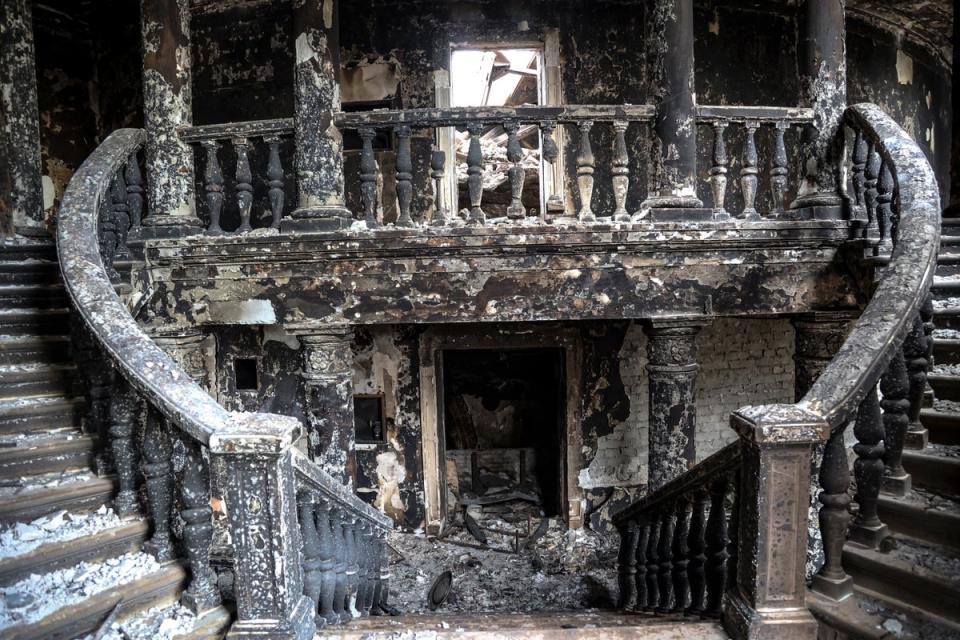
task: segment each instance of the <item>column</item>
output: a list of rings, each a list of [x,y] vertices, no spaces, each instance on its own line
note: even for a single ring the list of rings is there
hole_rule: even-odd
[[[172,237],[201,231],[201,225],[195,207],[193,150],[190,145],[180,139],[177,128],[192,125],[190,22],[190,0],[142,0],[142,36],[144,47],[143,71],[144,115],[147,134],[145,153],[146,158],[148,215],[143,221],[142,238]]]
[[[355,433],[354,429],[352,329],[348,326],[287,327],[287,331],[298,336],[301,345],[307,429],[310,454],[323,470],[346,485],[353,485],[355,472]]]
[[[345,206],[341,134],[332,121],[341,108],[340,85],[339,0],[303,0],[294,4],[293,15],[295,47],[294,128],[296,151],[295,160],[299,198],[298,206],[289,219],[282,222],[281,230],[315,231],[345,228],[352,224],[352,216]]]
[[[696,417],[696,378],[699,367],[696,361],[697,352],[695,340],[700,329],[710,323],[707,318],[650,319],[646,324],[649,386],[649,466],[648,492],[654,491],[693,466],[696,461],[695,437]]]
[[[812,385],[833,358],[845,340],[852,322],[858,317],[857,312],[847,311],[818,311],[796,316],[791,320],[795,330],[795,400],[799,401],[808,391]]]
[[[206,361],[208,356],[206,338],[200,329],[193,327],[175,327],[149,328],[144,329],[150,338],[174,360],[192,379],[205,389],[214,388],[209,378],[209,372]]]
[[[0,236],[12,234],[16,230],[22,233],[32,230],[42,231],[43,210],[41,152],[32,12],[33,0],[1,0],[0,25],[0,140],[4,143],[0,147]]]
[[[844,213],[845,199],[841,196],[838,174],[842,153],[842,143],[838,135],[846,102],[845,17],[845,0],[806,0],[801,86],[806,104],[814,109],[813,123],[805,129],[803,137],[803,152],[805,156],[805,176],[798,188],[798,195],[790,208],[803,210],[806,217],[821,219],[840,219]]]
[[[653,154],[655,174],[650,197],[642,205],[642,209],[650,208],[653,220],[689,220],[698,216],[703,219],[710,219],[712,212],[669,211],[673,209],[702,209],[702,202],[696,197],[696,160],[697,138],[695,94],[693,17],[692,0],[656,0],[653,11],[651,40],[653,49],[650,95],[656,109],[654,124]]]

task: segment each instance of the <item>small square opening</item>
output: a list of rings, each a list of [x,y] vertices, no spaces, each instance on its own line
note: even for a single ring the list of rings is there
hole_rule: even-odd
[[[258,363],[256,358],[235,358],[234,363],[235,387],[237,391],[255,391],[259,389],[258,380]]]
[[[354,396],[355,434],[356,443],[385,443],[385,434],[383,414],[383,395],[358,396]]]

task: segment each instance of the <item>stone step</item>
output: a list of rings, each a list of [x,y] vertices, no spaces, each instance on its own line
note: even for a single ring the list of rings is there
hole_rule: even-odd
[[[69,335],[69,311],[65,308],[54,309],[0,309],[0,335],[7,336],[36,335]]]
[[[58,363],[70,359],[70,339],[67,335],[55,336],[28,336],[6,336],[0,339],[0,365],[34,363]]]
[[[5,263],[14,263],[32,260],[52,261],[55,262],[58,260],[55,245],[52,241],[34,242],[5,241],[0,243],[0,271]]]
[[[878,510],[880,518],[895,533],[909,536],[931,544],[951,547],[960,553],[960,503],[922,490],[914,490],[904,497],[898,497],[881,493],[878,502]]]
[[[960,234],[958,234],[956,229],[943,229],[941,233],[941,247],[949,247],[960,246]]]
[[[66,428],[80,425],[86,402],[82,397],[53,396],[49,397],[8,400],[0,400],[0,438],[15,433],[39,432]]]
[[[846,543],[843,552],[843,567],[853,578],[856,586],[876,595],[896,607],[900,602],[915,607],[956,624],[960,622],[960,559],[943,553],[943,547],[933,547],[904,536],[898,536],[898,547],[892,551],[883,553],[852,543]]]
[[[960,294],[960,278],[952,278],[940,277],[939,273],[934,279],[931,290],[935,298],[956,297]]]
[[[838,603],[808,589],[806,602],[811,611],[821,624],[818,630],[818,640],[852,640],[941,639],[960,637],[960,626],[898,601],[895,608],[868,590],[855,586],[855,592]]]
[[[21,436],[16,439],[7,438],[0,441],[0,479],[8,479],[71,469],[83,468],[88,469],[94,466],[97,447],[96,438],[74,431],[63,433],[41,434],[34,436]]]
[[[26,260],[22,262],[10,262],[6,261],[0,262],[0,285],[21,285],[54,284],[60,282],[60,270],[58,261],[44,260]]]
[[[54,486],[29,486],[15,491],[8,487],[0,489],[0,524],[9,524],[17,522],[29,522],[45,515],[61,510],[73,512],[95,509],[110,501],[117,489],[116,479],[112,477],[97,477],[90,473],[82,473],[69,477],[63,482]]]
[[[958,447],[948,445],[930,444],[921,451],[903,451],[903,463],[906,470],[912,477],[913,485],[933,491],[951,494],[956,492],[960,486],[960,456],[958,456]]]
[[[936,399],[941,400],[945,400],[956,401],[960,400],[960,376],[933,372],[928,375],[928,381],[934,392]]]
[[[935,362],[945,364],[960,364],[960,339],[940,338],[934,338],[934,358]]]
[[[91,534],[76,538],[44,544],[29,552],[13,557],[0,560],[0,585],[8,585],[18,581],[34,573],[46,573],[62,567],[71,566],[82,561],[98,561],[139,550],[147,538],[149,527],[146,520],[138,518],[124,521],[117,526],[106,528]]]
[[[921,423],[928,430],[930,441],[935,443],[947,445],[960,445],[960,413],[949,412],[932,409],[922,409],[920,416]]]
[[[7,309],[21,308],[38,309],[65,308],[68,304],[66,291],[61,284],[31,284],[27,285],[16,284],[12,285],[0,285],[0,308]]]
[[[934,321],[935,325],[938,329],[945,329],[960,330],[960,307],[945,308],[935,309]]]
[[[61,608],[32,624],[14,626],[6,630],[8,640],[66,640],[80,637],[96,631],[105,619],[119,603],[118,617],[129,617],[150,608],[168,606],[176,602],[187,583],[187,569],[179,563],[175,562],[164,565],[147,575],[131,581],[121,581],[113,587]]]
[[[35,364],[33,365],[0,365],[0,399],[25,398],[31,396],[69,395],[73,388],[76,369],[72,364],[51,365],[47,364]]]

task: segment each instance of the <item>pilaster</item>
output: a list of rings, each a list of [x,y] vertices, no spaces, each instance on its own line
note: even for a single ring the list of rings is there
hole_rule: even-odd
[[[853,322],[859,315],[854,311],[817,311],[795,317],[791,320],[795,330],[795,400],[799,401],[809,390],[812,385],[834,357],[845,340]]]

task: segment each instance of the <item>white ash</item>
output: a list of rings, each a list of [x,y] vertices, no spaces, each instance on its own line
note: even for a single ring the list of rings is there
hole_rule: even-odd
[[[934,409],[941,412],[954,413],[960,413],[960,402],[949,400],[944,400],[936,399],[934,402]]]
[[[952,329],[939,329],[934,329],[932,334],[934,338],[941,339],[960,339],[960,331]]]
[[[17,523],[0,531],[0,559],[10,558],[28,553],[43,545],[67,541],[90,535],[109,528],[120,526],[123,522],[108,506],[104,505],[94,513],[70,513],[64,510],[37,519],[29,523]]]
[[[932,373],[936,374],[956,376],[960,374],[960,364],[942,364],[938,363],[933,368]]]
[[[91,480],[95,478],[94,474],[88,469],[77,468],[60,471],[21,477],[17,479],[10,480],[4,479],[0,485],[0,499],[9,499],[18,495],[36,490],[57,487]]]
[[[933,305],[935,310],[956,309],[960,309],[960,297],[946,297],[948,298],[933,299]]]
[[[176,637],[188,633],[194,629],[197,621],[196,615],[181,605],[177,604],[169,607],[155,607],[126,620],[114,622],[106,633],[102,636],[102,640],[171,640]],[[87,636],[82,640],[93,640],[93,634]]]
[[[129,583],[160,569],[161,565],[149,554],[139,552],[128,554],[97,563],[81,562],[74,566],[39,575],[33,574],[14,584],[0,589],[0,628],[34,623],[63,608],[68,607],[121,584]]]

